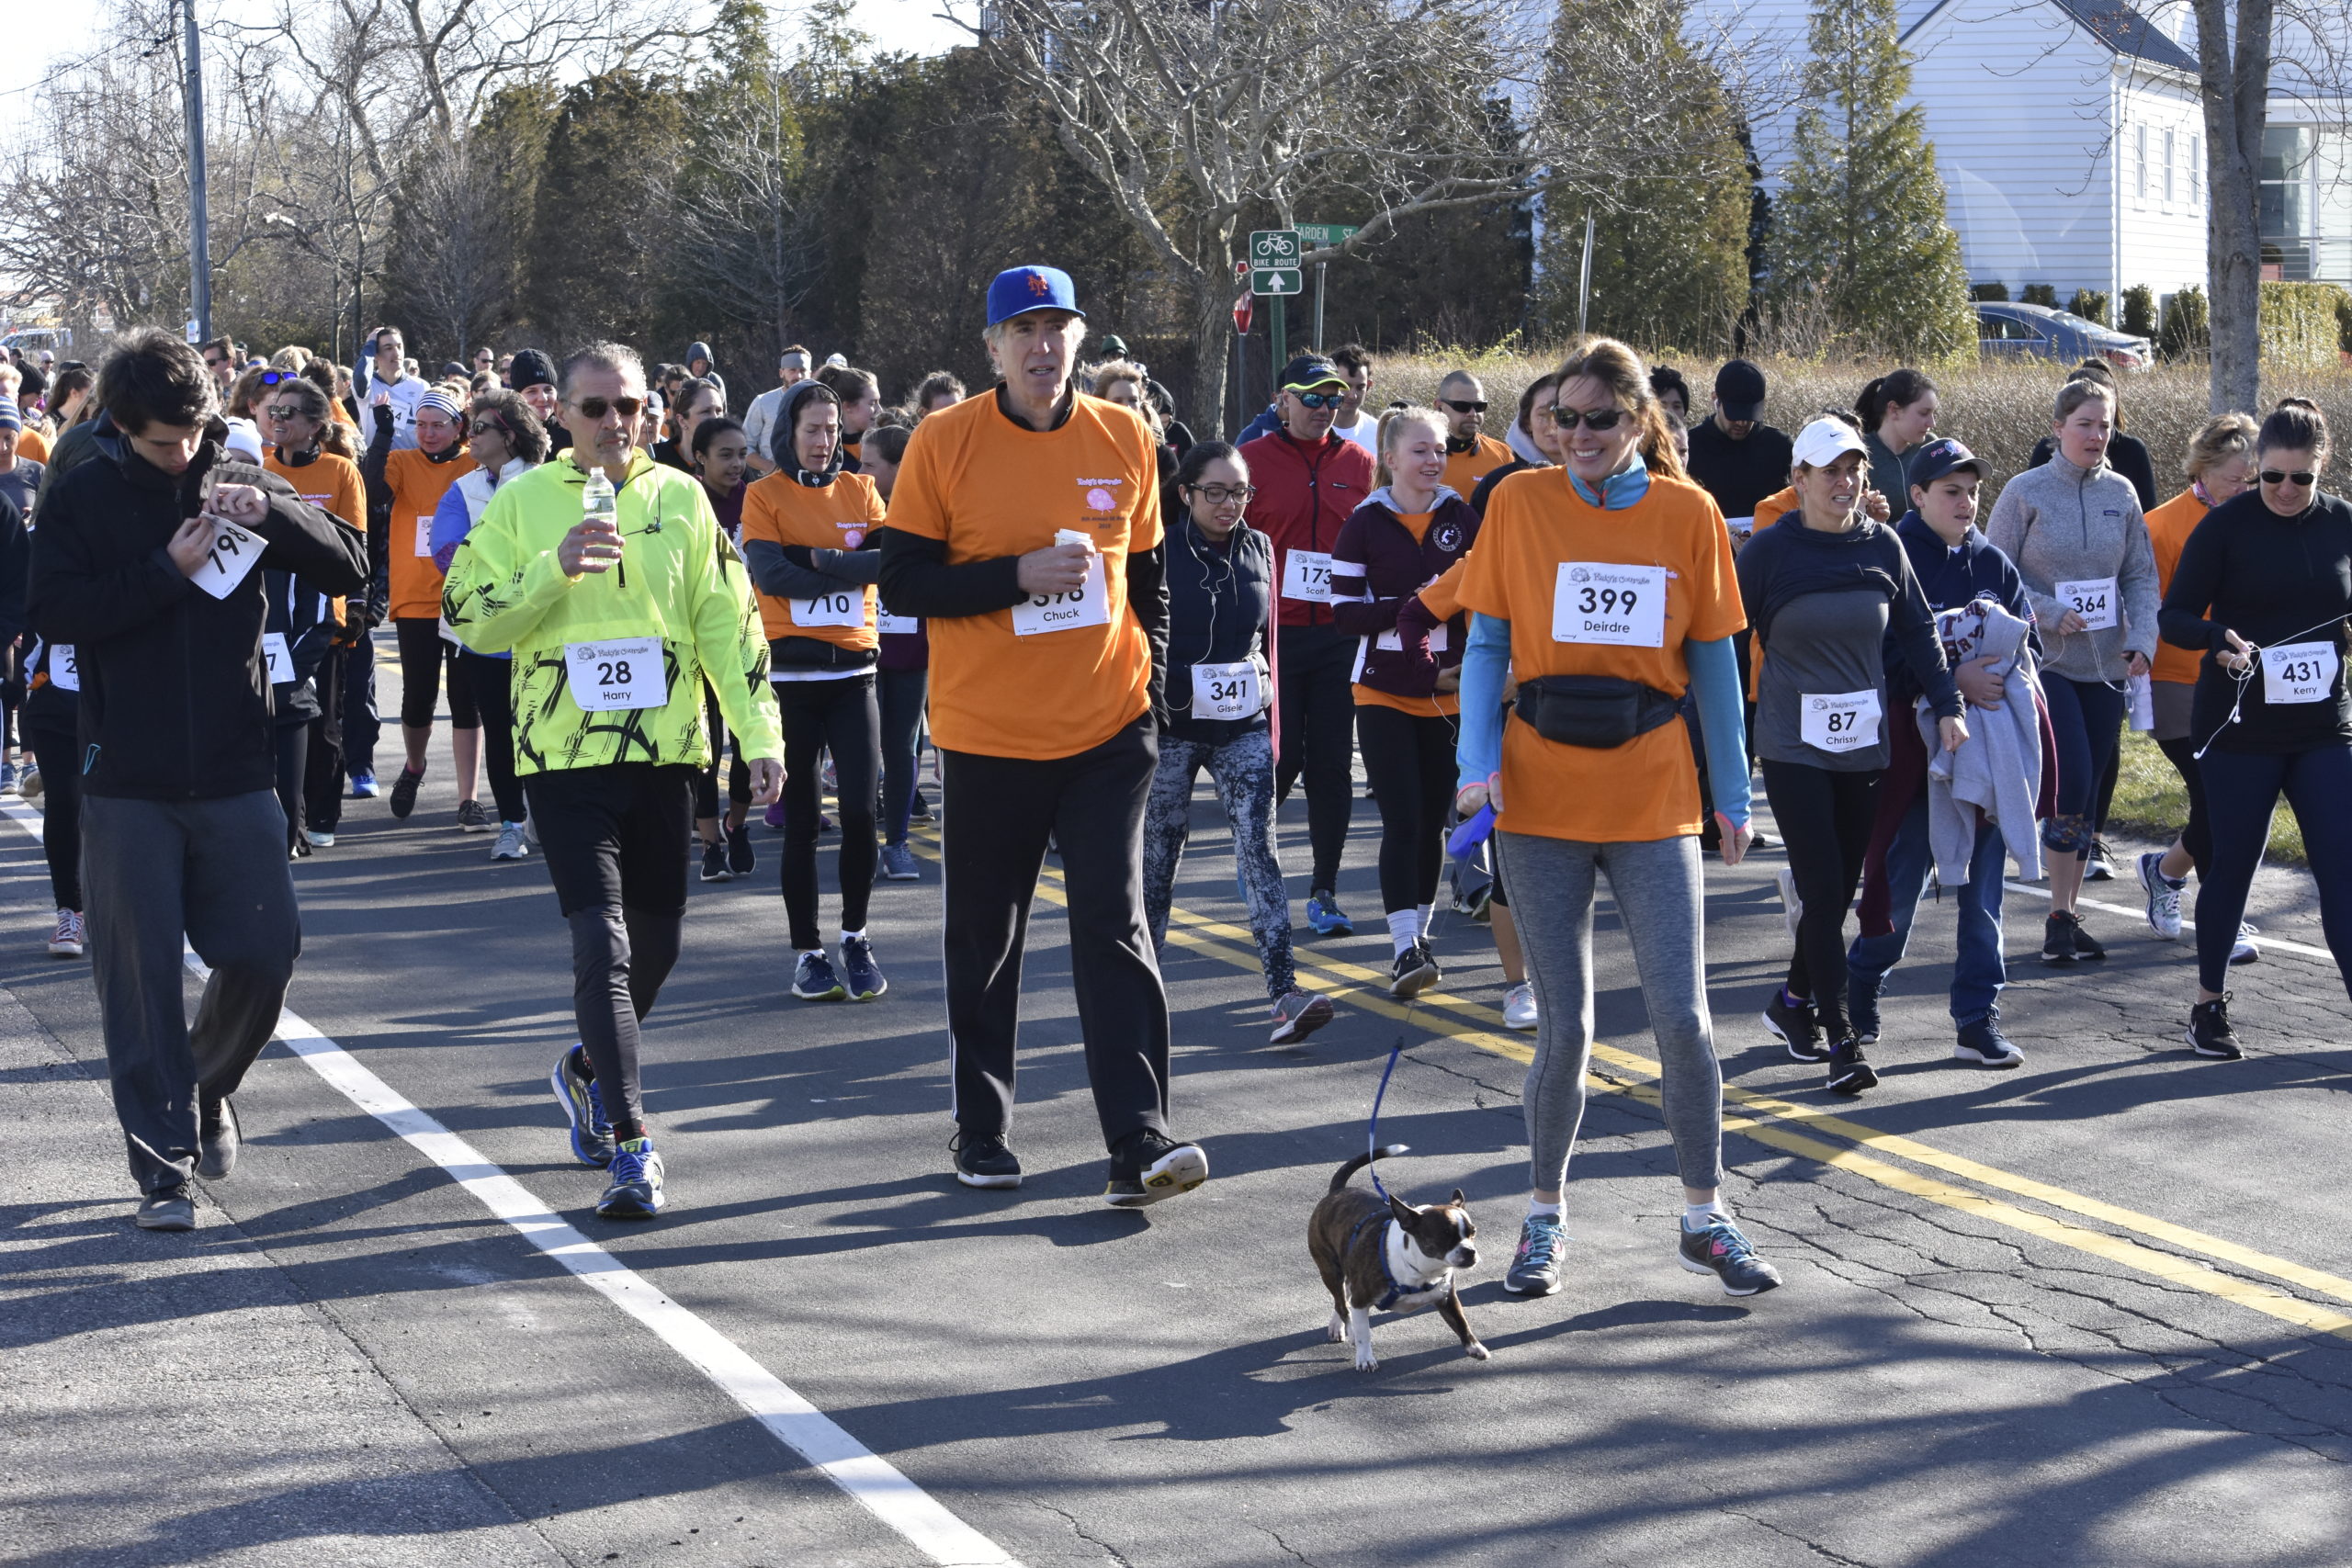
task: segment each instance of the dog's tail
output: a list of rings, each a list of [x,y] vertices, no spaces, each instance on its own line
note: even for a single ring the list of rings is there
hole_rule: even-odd
[[[1391,1144],[1380,1146],[1369,1153],[1356,1156],[1339,1167],[1330,1182],[1329,1191],[1336,1193],[1345,1189],[1354,1174],[1370,1164],[1376,1158],[1396,1156],[1408,1152],[1409,1145]]]

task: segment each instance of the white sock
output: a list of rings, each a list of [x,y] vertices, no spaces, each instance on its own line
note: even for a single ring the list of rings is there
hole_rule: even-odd
[[[1732,1217],[1719,1197],[1705,1204],[1686,1204],[1683,1224],[1684,1229],[1696,1232],[1704,1229],[1716,1219],[1728,1220]]]
[[[1531,1218],[1540,1217],[1564,1218],[1564,1201],[1543,1203],[1531,1199],[1527,1208],[1527,1216]]]
[[[1424,904],[1418,907],[1417,914],[1419,932],[1425,938],[1433,925],[1434,904]]]
[[[812,956],[820,958],[824,958],[828,956],[822,947],[815,949],[802,950],[801,956]]]
[[[1408,908],[1390,912],[1385,916],[1395,953],[1401,956],[1415,946],[1419,940],[1421,915],[1418,909]]]
[[[854,931],[846,930],[841,931],[841,940],[844,944],[853,941],[862,941],[866,937],[864,928]]]

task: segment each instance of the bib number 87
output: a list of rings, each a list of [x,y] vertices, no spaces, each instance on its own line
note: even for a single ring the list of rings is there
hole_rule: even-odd
[[[1577,607],[1580,614],[1631,614],[1640,596],[1636,590],[1597,589],[1591,586],[1585,586],[1579,590],[1580,600]]]
[[[600,661],[598,665],[597,684],[605,686],[627,685],[632,682],[633,677],[629,661],[626,660]]]
[[[1826,715],[1826,728],[1832,736],[1854,732],[1859,716],[1856,711],[1834,711]]]

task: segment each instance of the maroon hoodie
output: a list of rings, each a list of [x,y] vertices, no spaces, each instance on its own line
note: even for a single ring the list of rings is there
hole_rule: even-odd
[[[1395,509],[1392,494],[1385,488],[1358,508],[1340,530],[1332,553],[1333,620],[1340,630],[1364,639],[1353,681],[1374,690],[1410,699],[1432,696],[1439,671],[1461,664],[1467,637],[1467,615],[1458,614],[1442,626],[1443,648],[1433,632],[1424,643],[1418,626],[1399,627],[1398,614],[1408,601],[1470,551],[1481,524],[1477,513],[1453,491],[1442,488],[1426,532],[1418,541]]]

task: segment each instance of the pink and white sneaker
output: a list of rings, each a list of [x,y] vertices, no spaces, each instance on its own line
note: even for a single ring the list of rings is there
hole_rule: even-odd
[[[85,952],[84,915],[69,909],[60,908],[57,912],[57,921],[48,942],[48,951],[51,955],[61,957],[82,957]]]

